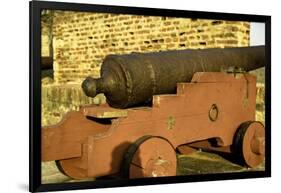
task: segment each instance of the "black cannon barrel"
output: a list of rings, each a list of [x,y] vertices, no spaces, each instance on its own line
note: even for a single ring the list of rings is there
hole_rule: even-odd
[[[99,93],[104,93],[108,102],[112,107],[121,108],[125,108],[145,103],[151,100],[153,95],[158,94],[170,94],[176,92],[176,84],[179,82],[187,82],[191,81],[192,77],[195,72],[216,72],[223,71],[230,68],[241,69],[245,71],[250,71],[265,66],[265,46],[255,46],[253,47],[227,48],[217,48],[197,50],[180,50],[145,53],[136,53],[121,55],[109,55],[105,58],[101,67],[101,78],[95,79],[91,77],[87,77],[82,84],[82,88],[87,96],[94,97]]]

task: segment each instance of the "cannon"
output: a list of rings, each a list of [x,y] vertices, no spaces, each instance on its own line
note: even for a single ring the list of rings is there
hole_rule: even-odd
[[[116,108],[126,108],[150,103],[153,95],[162,94],[176,94],[176,84],[180,82],[189,82],[192,78],[195,72],[218,72],[228,70],[231,68],[235,68],[241,71],[249,71],[264,66],[265,62],[264,49],[262,45],[253,47],[217,49],[190,50],[180,50],[160,52],[142,53],[136,53],[124,55],[108,55],[105,59],[101,67],[101,78],[96,79],[89,77],[83,82],[82,87],[87,96],[94,97],[99,93],[104,93],[107,99],[108,104]]]
[[[115,175],[125,178],[134,178],[168,176],[177,176],[177,162],[176,151],[183,145],[190,147],[198,147],[203,145],[208,148],[229,153],[236,157],[240,164],[249,167],[255,167],[263,161],[265,152],[265,128],[261,122],[255,121],[256,99],[256,77],[246,72],[266,65],[265,64],[265,49],[263,45],[258,47],[171,51],[155,53],[135,53],[124,55],[111,55],[105,58],[101,70],[101,78],[95,79],[89,77],[82,83],[82,87],[86,94],[93,97],[98,93],[105,93],[107,104],[81,106],[79,111],[70,111],[63,118],[60,123],[42,129],[42,161],[55,161],[60,171],[71,178],[78,179]]]

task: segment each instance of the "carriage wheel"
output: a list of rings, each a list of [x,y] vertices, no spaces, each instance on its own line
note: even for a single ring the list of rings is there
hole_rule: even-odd
[[[56,162],[55,162],[58,169],[61,173],[71,178],[76,179],[84,179],[88,177],[87,174],[86,170],[81,169],[76,167],[75,163],[73,164],[74,163],[70,160],[56,160]]]
[[[63,174],[69,177],[64,170],[61,163],[61,160],[55,160],[55,164],[56,164],[58,170]]]
[[[143,136],[133,143],[128,149],[126,153],[124,158],[124,162],[122,172],[123,170],[124,177],[129,178],[157,177],[164,176],[176,176],[177,163],[176,154],[174,149],[170,142],[166,139],[162,137],[154,136]]]
[[[233,152],[237,157],[241,164],[246,165],[250,167],[254,167],[259,165],[263,160],[264,159],[265,145],[265,130],[263,124],[259,122],[253,121],[247,121],[249,122],[242,123],[236,132],[235,136],[234,137],[233,148]]]

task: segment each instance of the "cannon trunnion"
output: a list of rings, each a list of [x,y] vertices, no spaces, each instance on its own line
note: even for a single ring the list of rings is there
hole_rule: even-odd
[[[212,139],[216,140],[212,148],[223,149],[235,155],[244,166],[254,167],[261,163],[264,158],[264,126],[259,122],[255,122],[256,94],[256,79],[253,75],[242,73],[210,72],[195,72],[190,78],[190,82],[177,82],[174,94],[163,94],[159,95],[153,93],[152,100],[152,106],[135,107],[125,109],[115,108],[106,104],[97,106],[93,105],[81,107],[79,111],[73,111],[68,113],[59,124],[42,129],[42,161],[49,161],[56,160],[60,170],[65,174],[76,179],[105,176],[120,173],[123,177],[136,178],[145,177],[172,176],[176,175],[177,162],[175,149],[184,144],[188,145],[197,142]]]

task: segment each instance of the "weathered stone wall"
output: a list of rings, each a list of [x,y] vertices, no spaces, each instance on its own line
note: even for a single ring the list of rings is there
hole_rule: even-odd
[[[87,97],[83,92],[79,84],[68,84],[63,86],[59,85],[51,84],[47,84],[42,86],[41,96],[42,100],[42,126],[46,126],[55,124],[61,120],[62,116],[66,113],[71,110],[79,110],[80,105],[85,104],[98,104],[105,103],[105,98],[103,94],[100,94],[94,98]]]
[[[50,39],[49,35],[49,31],[47,30],[49,30],[47,26],[43,25],[41,32],[42,35],[41,36],[42,45],[43,45],[41,48],[41,54],[44,58],[46,56],[50,56],[49,44]]]
[[[53,38],[52,38],[53,20],[53,13],[49,10],[44,10],[43,12],[42,10],[41,23],[41,56],[44,57],[49,57],[53,54],[51,54],[51,49]]]
[[[135,52],[147,52],[165,50],[171,50],[192,48],[196,49],[200,48],[221,47],[236,47],[249,45],[249,30],[250,26],[248,22],[221,21],[181,18],[142,16],[77,12],[55,11],[53,18],[53,23],[52,27],[53,33],[54,61],[54,81],[58,84],[62,84],[72,82],[80,82],[88,75],[99,76],[99,70],[102,62],[106,55],[111,54],[119,54]]]

